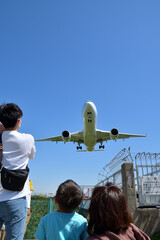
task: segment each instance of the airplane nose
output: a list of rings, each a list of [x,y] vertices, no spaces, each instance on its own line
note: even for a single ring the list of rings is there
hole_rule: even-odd
[[[85,106],[89,108],[89,107],[93,107],[94,103],[92,101],[88,100],[87,102],[86,100]]]
[[[88,104],[92,104],[93,102],[89,100],[85,102]]]
[[[85,102],[83,109],[83,113],[87,111],[92,111],[93,110],[96,114],[97,112],[96,107],[94,103],[91,101],[89,100]]]
[[[86,102],[86,106],[87,106],[95,110],[96,112],[96,107],[94,103],[93,102],[89,100],[89,101]]]
[[[86,111],[84,110],[89,109],[92,104],[92,102],[90,101],[86,101],[84,105],[83,111]]]

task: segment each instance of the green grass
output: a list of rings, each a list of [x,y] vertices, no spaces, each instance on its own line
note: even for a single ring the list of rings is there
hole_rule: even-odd
[[[49,204],[49,198],[41,198],[34,200],[33,198],[31,202],[31,206],[32,214],[30,220],[28,224],[27,229],[25,234],[24,239],[34,239],[34,235],[38,226],[39,223],[42,217],[48,213],[50,209]],[[53,207],[55,208],[54,204]]]

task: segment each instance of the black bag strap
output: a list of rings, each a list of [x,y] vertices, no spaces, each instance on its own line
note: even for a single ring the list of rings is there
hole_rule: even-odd
[[[0,150],[0,171],[2,167],[2,160],[3,154],[3,150]],[[0,146],[2,143],[2,134],[0,134]]]

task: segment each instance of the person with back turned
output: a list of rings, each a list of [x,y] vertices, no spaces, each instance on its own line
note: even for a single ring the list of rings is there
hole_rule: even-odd
[[[95,187],[92,194],[91,201],[89,209],[89,218],[87,231],[88,231],[89,236],[86,240],[150,240],[150,238],[141,230],[132,223],[132,219],[130,209],[129,211],[128,205],[126,199],[124,195],[118,187],[111,183],[109,183],[104,186],[99,186]]]
[[[86,230],[87,228],[87,221],[84,217],[77,213],[75,211],[81,202],[83,198],[83,193],[79,185],[72,180],[68,180],[60,184],[60,185],[57,190],[55,198],[55,203],[59,204],[58,205],[58,210],[55,212],[48,214],[42,218],[36,232],[35,237],[36,239],[41,240],[54,240],[52,239],[59,240],[84,240],[86,239],[88,235]]]
[[[8,103],[3,105],[0,109],[0,121],[3,125],[5,129],[2,134],[2,138],[3,152],[1,173],[0,192],[0,230],[2,226],[5,223],[6,236],[5,240],[22,240],[25,227],[26,219],[27,215],[26,196],[30,192],[29,186],[29,182],[28,175],[29,171],[28,164],[29,158],[32,159],[34,158],[35,150],[34,140],[33,136],[29,134],[19,133],[18,130],[21,124],[21,119],[23,115],[22,111],[16,104],[12,103]]]

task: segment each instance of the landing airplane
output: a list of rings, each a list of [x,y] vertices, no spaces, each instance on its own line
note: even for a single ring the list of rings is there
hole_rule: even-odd
[[[78,143],[77,150],[80,151],[86,151],[90,152],[95,151],[103,151],[101,150],[94,150],[96,144],[100,142],[99,149],[104,149],[103,141],[113,140],[122,139],[133,137],[145,137],[148,135],[139,135],[135,134],[119,133],[119,131],[115,128],[111,129],[111,131],[104,131],[96,129],[97,111],[96,107],[94,103],[90,101],[87,101],[84,106],[83,111],[83,120],[84,130],[82,131],[71,133],[67,130],[63,131],[61,136],[54,137],[36,140],[37,141],[56,141],[54,142],[64,141],[64,143],[69,142]],[[82,148],[81,144],[83,144],[86,146],[86,150],[82,150]]]

